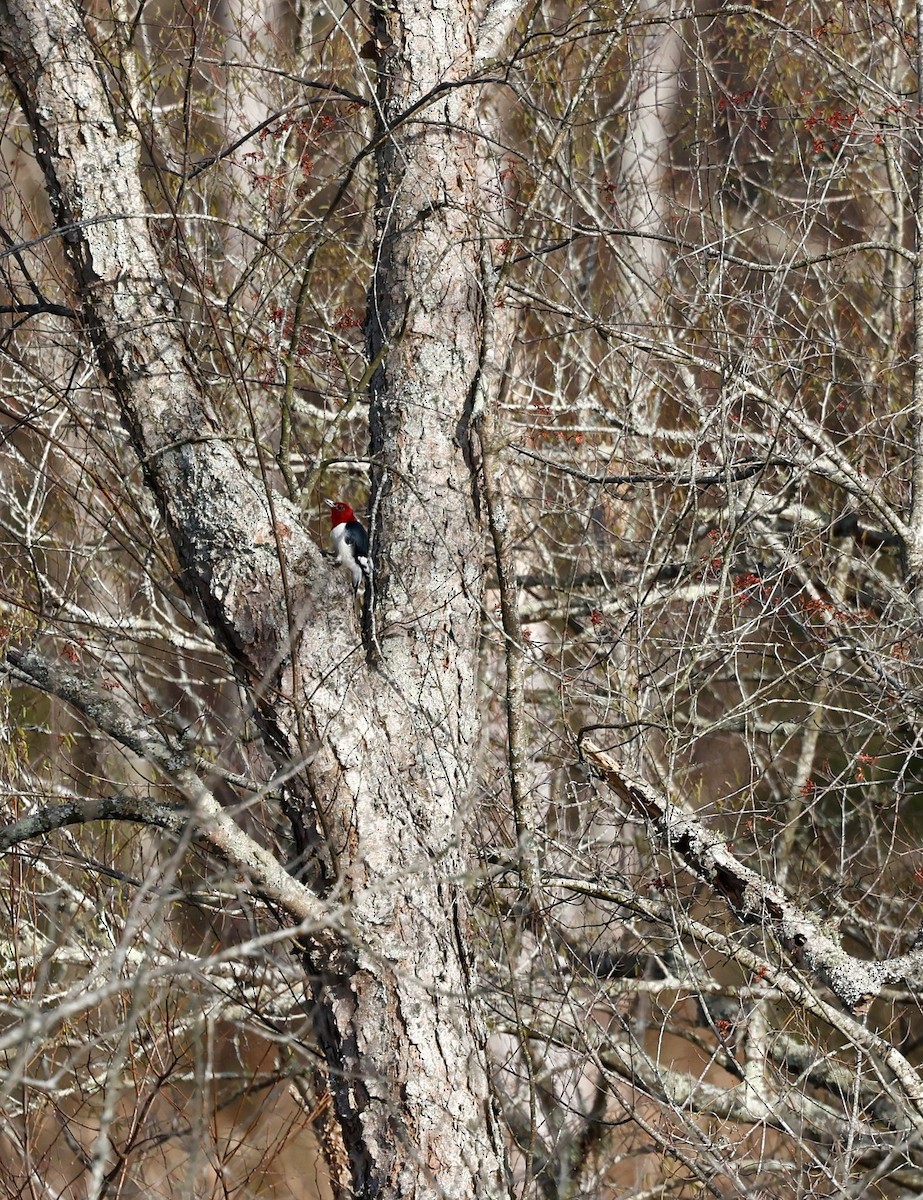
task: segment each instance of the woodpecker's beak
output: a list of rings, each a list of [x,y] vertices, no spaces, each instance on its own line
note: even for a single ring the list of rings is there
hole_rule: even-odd
[[[333,508],[335,502],[327,498],[324,498],[324,502],[328,507]]]

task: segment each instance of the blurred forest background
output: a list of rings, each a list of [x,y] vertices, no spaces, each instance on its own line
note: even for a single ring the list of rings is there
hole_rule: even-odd
[[[918,962],[923,876],[923,193],[920,5],[799,1],[676,7],[654,0],[619,4],[496,3],[477,15],[489,50],[443,75],[402,113],[402,128],[442,127],[464,156],[485,158],[468,292],[492,395],[449,395],[459,417],[468,402],[481,432],[469,467],[482,551],[471,786],[453,797],[465,861],[445,870],[471,903],[469,987],[454,998],[483,1030],[506,1189],[522,1199],[912,1197],[923,1194],[923,962]],[[0,897],[0,1191],[7,1197],[325,1197],[364,1193],[340,1183],[331,1065],[286,913],[178,816],[175,754],[209,786],[236,825],[284,865],[303,847],[248,676],[187,584],[172,520],[152,488],[93,321],[93,272],[73,269],[86,208],[65,224],[43,160],[93,136],[65,126],[44,142],[14,66],[26,9],[0,4],[4,68],[0,208],[0,541],[2,858]],[[348,499],[379,539],[402,518],[425,555],[446,533],[424,471],[399,475],[400,505],[380,511],[387,421],[376,416],[376,382],[404,326],[378,327],[376,274],[389,257],[383,160],[391,133],[381,83],[392,65],[391,17],[411,28],[417,6],[122,0],[64,9],[89,47],[119,135],[134,146],[156,265],[182,323],[183,363],[214,414],[200,441],[223,444],[262,494],[280,496],[319,547],[329,539],[325,497]],[[357,652],[348,671],[389,650],[389,612],[326,565],[325,613]],[[426,1167],[368,1196],[464,1195]],[[437,271],[412,277],[404,316],[442,303]],[[464,92],[475,127],[449,116],[446,98]],[[99,237],[131,217],[115,205]],[[159,768],[141,745],[147,734],[163,749]]]

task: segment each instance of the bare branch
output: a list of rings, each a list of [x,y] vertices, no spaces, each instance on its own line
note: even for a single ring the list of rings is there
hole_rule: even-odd
[[[64,700],[116,741],[162,771],[189,801],[188,819],[197,837],[231,866],[247,873],[257,894],[286,912],[295,922],[310,921],[316,930],[316,940],[327,952],[342,951],[341,939],[333,932],[339,925],[339,916],[304,885],[290,876],[276,859],[238,826],[194,771],[191,748],[179,742],[173,746],[151,724],[133,720],[112,697],[102,695],[89,680],[77,672],[53,666],[35,650],[6,651],[9,677]],[[137,813],[144,812],[143,802],[138,802]]]
[[[171,805],[126,794],[105,797],[77,799],[44,806],[15,822],[0,828],[0,853],[5,853],[18,844],[67,826],[84,824],[96,821],[122,820],[159,827],[181,836],[189,822],[189,808],[184,805]]]
[[[914,987],[923,987],[923,947],[884,962],[864,962],[845,952],[839,940],[791,902],[781,890],[741,863],[729,849],[726,840],[709,830],[691,812],[670,801],[651,786],[627,771],[622,764],[587,740],[582,741],[582,753],[612,789],[638,813],[651,821],[666,849],[677,856],[684,865],[724,897],[741,920],[771,929],[785,947],[798,953],[812,970],[816,971],[843,1004],[853,1013],[865,1013],[884,985],[901,980]]]

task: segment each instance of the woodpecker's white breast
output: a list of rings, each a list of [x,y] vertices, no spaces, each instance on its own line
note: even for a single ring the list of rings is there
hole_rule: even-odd
[[[351,572],[354,586],[358,587],[363,579],[363,569],[356,557],[355,552],[351,544],[347,539],[348,526],[346,522],[342,522],[331,528],[331,540],[334,553],[339,562]]]

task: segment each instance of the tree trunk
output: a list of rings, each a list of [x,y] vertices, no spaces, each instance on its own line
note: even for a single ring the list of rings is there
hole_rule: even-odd
[[[373,385],[372,430],[377,482],[372,527],[375,566],[363,653],[348,583],[324,564],[293,509],[239,463],[188,363],[175,304],[160,271],[147,227],[136,137],[114,121],[105,79],[90,37],[62,0],[4,0],[0,5],[0,54],[29,123],[88,332],[173,539],[184,587],[197,598],[251,688],[276,758],[298,770],[292,804],[324,834],[325,887],[347,901],[347,933],[337,962],[307,935],[304,941],[320,1036],[348,1160],[338,1189],[358,1196],[491,1198],[504,1192],[500,1136],[494,1120],[481,1020],[473,998],[467,950],[469,911],[465,895],[473,752],[479,723],[475,691],[483,549],[468,443],[469,406],[482,358],[475,88],[444,86],[470,70],[476,33],[468,7],[457,0],[438,10],[406,2],[379,14],[378,246],[370,299],[372,352],[389,345]]]

